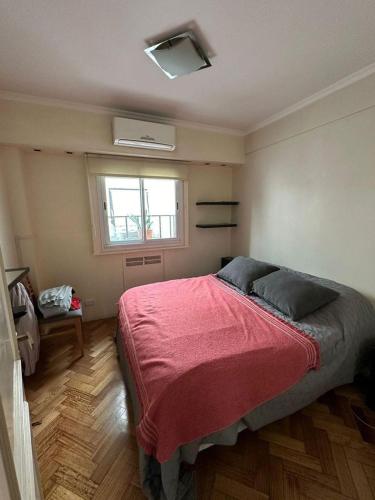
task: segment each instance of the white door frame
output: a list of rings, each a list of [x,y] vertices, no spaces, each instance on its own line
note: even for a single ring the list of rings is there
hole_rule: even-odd
[[[2,359],[5,363],[6,369],[2,372],[3,384],[0,394],[0,493],[7,500],[42,500],[39,482],[38,467],[33,454],[33,444],[30,417],[28,405],[24,398],[24,393],[21,364],[19,354],[17,336],[12,311],[2,256],[0,248],[0,298],[1,304],[0,313],[6,316],[0,321],[2,345]],[[1,396],[5,394],[5,400]]]
[[[12,452],[6,427],[6,424],[0,395],[0,490],[5,497],[4,500],[21,500],[21,497]]]

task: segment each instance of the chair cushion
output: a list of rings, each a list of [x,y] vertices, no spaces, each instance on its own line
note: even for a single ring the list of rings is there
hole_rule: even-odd
[[[58,321],[63,321],[69,319],[73,319],[78,317],[82,317],[82,310],[80,307],[79,309],[73,310],[68,311],[67,313],[54,316],[47,318],[41,318],[39,319],[39,323],[50,323]]]

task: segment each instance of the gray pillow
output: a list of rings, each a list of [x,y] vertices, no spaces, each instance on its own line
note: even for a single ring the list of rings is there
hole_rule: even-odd
[[[288,316],[293,320],[297,321],[307,315],[336,299],[339,295],[339,293],[331,289],[315,283],[307,279],[297,276],[290,272],[282,270],[280,270],[257,280],[253,284],[253,292],[270,304]]]
[[[261,277],[278,270],[279,268],[273,265],[250,258],[241,256],[235,258],[217,273],[217,276],[240,289],[245,293],[249,293],[252,287],[253,281]]]

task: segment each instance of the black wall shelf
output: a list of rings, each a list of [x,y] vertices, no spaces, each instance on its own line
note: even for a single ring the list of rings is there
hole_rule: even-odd
[[[228,207],[239,205],[239,201],[197,201],[196,204],[198,206],[203,206],[201,205],[207,206],[211,205],[212,206],[230,206]],[[204,223],[196,224],[197,229],[198,228],[214,228],[233,227],[237,227],[237,224],[228,222],[229,223]]]
[[[219,223],[217,224],[196,224],[196,227],[199,228],[215,228],[232,227],[237,227],[237,224],[231,223]]]
[[[195,203],[197,206],[204,205],[215,205],[230,206],[234,206],[239,205],[239,202],[237,201],[199,201]]]

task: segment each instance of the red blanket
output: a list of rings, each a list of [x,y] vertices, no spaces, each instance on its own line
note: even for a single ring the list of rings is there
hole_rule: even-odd
[[[170,281],[132,288],[123,294],[119,303],[119,317],[122,336],[141,405],[142,415],[137,427],[137,438],[146,453],[154,455],[160,463],[167,461],[179,446],[227,427],[256,407],[285,391],[299,381],[308,370],[319,367],[319,346],[312,338],[264,310],[248,297],[244,297],[221,282],[214,275],[195,278]]]

